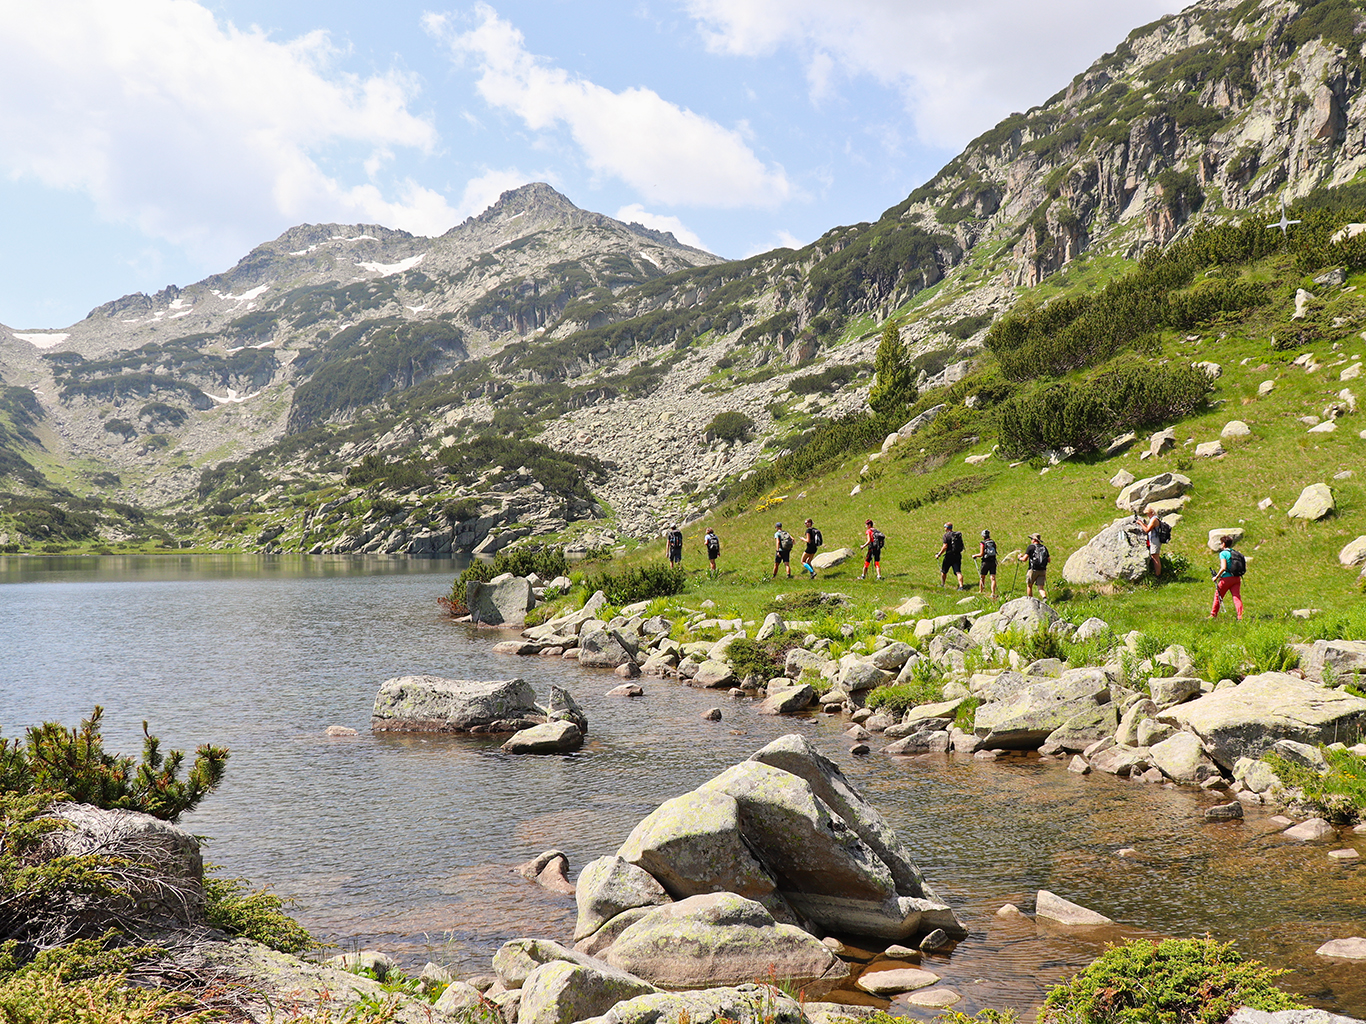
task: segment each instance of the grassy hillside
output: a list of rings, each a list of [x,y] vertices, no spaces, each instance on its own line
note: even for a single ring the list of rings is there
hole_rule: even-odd
[[[1292,609],[1322,608],[1318,622],[1359,611],[1364,601],[1353,570],[1339,566],[1338,551],[1366,528],[1366,409],[1341,417],[1333,433],[1311,433],[1300,416],[1321,416],[1346,387],[1366,399],[1366,377],[1342,382],[1341,374],[1366,355],[1366,235],[1339,244],[1329,241],[1340,224],[1366,220],[1366,210],[1305,213],[1306,224],[1283,238],[1256,220],[1197,236],[1196,255],[1171,246],[1165,270],[1151,258],[1110,279],[1107,291],[1073,287],[1066,274],[1050,284],[1054,309],[1071,302],[1093,313],[1117,306],[1106,299],[1148,280],[1147,305],[1162,312],[1135,326],[1135,306],[1120,309],[1114,333],[1082,367],[1050,376],[1005,378],[997,355],[984,351],[967,380],[921,397],[905,416],[943,402],[949,407],[931,427],[879,454],[889,419],[866,418],[814,431],[807,443],[734,487],[731,500],[686,530],[685,566],[695,573],[684,604],[710,597],[726,612],[756,619],[778,592],[816,588],[845,592],[867,613],[919,593],[940,613],[956,608],[967,595],[940,588],[936,553],[947,520],[963,531],[971,553],[981,529],[990,528],[1003,553],[1023,547],[1032,531],[1042,532],[1053,554],[1050,595],[1076,621],[1095,613],[1119,629],[1172,630],[1194,625],[1209,639],[1238,629],[1234,622],[1206,624],[1210,600],[1208,530],[1243,527],[1249,568],[1243,591],[1251,622],[1289,621]],[[1128,451],[1110,458],[1090,451],[1051,465],[1041,452],[1011,459],[1000,453],[1002,409],[1052,389],[1073,397],[1119,366],[1159,375],[1208,360],[1223,371],[1194,412],[1178,421],[1151,423]],[[1121,513],[1110,478],[1124,468],[1139,478],[1179,470],[1194,483],[1169,551],[1182,571],[1164,582],[1098,591],[1064,587],[1060,572],[1067,556]],[[773,525],[780,519],[795,535],[808,515],[823,529],[827,549],[861,544],[863,519],[871,517],[888,536],[882,583],[856,581],[863,562],[854,559],[812,580],[770,581]],[[1304,486],[1320,481],[1331,485],[1337,513],[1315,524],[1286,518]],[[1247,422],[1252,436],[1223,442],[1228,454],[1211,460],[1194,456],[1195,444],[1219,439],[1222,427],[1233,418]],[[725,543],[720,580],[704,579],[701,534],[712,524]],[[1149,431],[1175,425],[1177,448],[1158,458],[1141,459]],[[1006,597],[1021,594],[1024,574],[1003,558],[1000,587]],[[992,329],[998,339],[1040,312],[1025,305]],[[1213,283],[1241,299],[1198,305]],[[1059,343],[1068,325],[1054,324],[1035,338],[1041,346]],[[1345,284],[1316,284],[1313,278],[1335,267],[1346,271]],[[1117,434],[1133,410],[1103,409]],[[664,557],[655,543],[626,555],[628,560]],[[1303,318],[1293,318],[1299,289],[1311,292]],[[1094,341],[1107,325],[1100,316],[1084,327]],[[1075,277],[1089,285],[1095,272],[1080,265]],[[991,456],[978,466],[964,461],[975,454]],[[1269,395],[1257,394],[1264,381],[1275,382]],[[963,403],[979,395],[976,410]]]

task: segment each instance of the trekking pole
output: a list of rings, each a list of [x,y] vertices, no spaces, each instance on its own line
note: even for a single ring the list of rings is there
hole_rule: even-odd
[[[1012,576],[1011,592],[1013,592],[1015,586],[1018,579],[1018,570],[1020,562],[1016,557],[1014,569]]]

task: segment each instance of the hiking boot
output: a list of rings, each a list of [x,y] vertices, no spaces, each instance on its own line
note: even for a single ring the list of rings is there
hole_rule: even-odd
[[[861,581],[866,580],[866,574],[862,575],[860,575],[857,579]]]

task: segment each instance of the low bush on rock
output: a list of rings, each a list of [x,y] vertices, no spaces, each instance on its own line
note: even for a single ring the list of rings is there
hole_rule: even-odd
[[[465,606],[465,584],[471,581],[486,582],[503,573],[524,577],[534,573],[545,581],[568,574],[569,563],[559,547],[520,547],[495,554],[492,561],[476,560],[456,577],[450,594],[440,601],[455,615],[467,614],[468,610]]]
[[[209,875],[207,867],[204,880],[205,916],[208,922],[231,935],[250,939],[282,952],[296,954],[315,948],[319,944],[308,932],[284,911],[287,901],[265,889],[251,891],[247,880]]]
[[[625,569],[618,573],[604,572],[583,577],[583,584],[590,594],[601,589],[611,605],[621,606],[655,598],[672,596],[681,593],[686,588],[687,580],[686,572],[679,566],[654,563]]]
[[[881,710],[891,714],[899,715],[913,707],[928,703],[936,703],[943,700],[942,684],[936,675],[927,671],[924,675],[905,683],[897,683],[873,689],[867,699],[867,706],[875,710]]]
[[[1366,812],[1366,759],[1349,751],[1320,747],[1327,762],[1327,772],[1322,774],[1317,770],[1289,760],[1274,752],[1267,753],[1263,758],[1284,785],[1302,790],[1305,801],[1313,805],[1326,819],[1349,823]]]
[[[766,681],[784,673],[787,655],[790,650],[801,647],[805,635],[794,631],[785,631],[765,640],[749,639],[738,639],[731,642],[727,649],[727,657],[737,677],[741,679],[753,674]]]
[[[1222,944],[1207,938],[1155,942],[1141,939],[1110,947],[1101,957],[1069,981],[1055,987],[1047,994],[1039,1016],[1040,1024],[1222,1024],[1240,1006],[1271,1012],[1303,1006],[1274,984],[1274,979],[1286,973],[1243,958],[1229,943]]]

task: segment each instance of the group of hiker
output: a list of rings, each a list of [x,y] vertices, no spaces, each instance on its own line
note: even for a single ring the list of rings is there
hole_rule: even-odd
[[[1234,538],[1222,536],[1219,568],[1211,571],[1216,590],[1210,617],[1217,617],[1225,598],[1231,595],[1238,620],[1242,619],[1241,579],[1246,570],[1246,558],[1233,547]],[[1025,595],[1046,600],[1046,584],[1050,555],[1041,535],[1033,532],[1024,551],[1016,553],[1017,562],[1026,563]],[[966,549],[963,534],[950,521],[945,524],[941,546],[934,556],[939,561],[942,587],[947,584],[950,573],[956,578],[958,590],[970,589],[963,576],[962,561]],[[1154,577],[1162,576],[1161,549],[1171,538],[1171,527],[1150,504],[1134,517],[1143,533]],[[998,599],[997,581],[998,559],[997,545],[989,529],[982,529],[977,552],[969,556],[977,563],[980,593],[986,593],[989,580],[991,599]],[[871,567],[877,580],[882,580],[880,559],[887,539],[871,518],[866,520],[863,545],[864,567],[858,579],[865,580]],[[793,578],[790,556],[798,540],[777,521],[774,536],[773,578],[785,567],[787,578]],[[814,579],[818,573],[813,560],[824,542],[821,530],[807,517],[801,537],[803,548],[799,564]],[[666,532],[666,556],[671,563],[681,565],[684,539],[680,524]],[[711,526],[707,528],[703,538],[711,576],[715,578],[722,544]]]
[[[1041,599],[1046,599],[1046,576],[1050,555],[1041,535],[1034,533],[1025,551],[1016,555],[1019,561],[1029,563],[1026,578],[1026,594],[1033,597],[1036,585]],[[962,534],[954,529],[952,522],[946,523],[942,546],[935,557],[941,559],[941,585],[945,584],[950,571],[956,575],[959,589],[966,589],[961,566],[964,544]],[[978,553],[970,556],[979,563],[979,590],[984,593],[989,578],[991,598],[997,598],[997,548],[989,530],[982,530]],[[871,519],[866,519],[862,548],[864,558],[863,570],[858,579],[866,581],[870,567],[874,571],[876,580],[882,580],[881,557],[887,538]],[[790,558],[798,540],[777,521],[774,536],[773,578],[777,577],[784,568],[788,579],[793,577]],[[821,530],[808,517],[801,538],[803,549],[799,564],[813,579],[818,574],[813,559],[824,543]],[[684,540],[681,526],[676,524],[666,532],[666,556],[672,564],[681,564]],[[703,541],[709,563],[709,575],[715,578],[721,549],[720,540],[712,527],[707,527]]]

